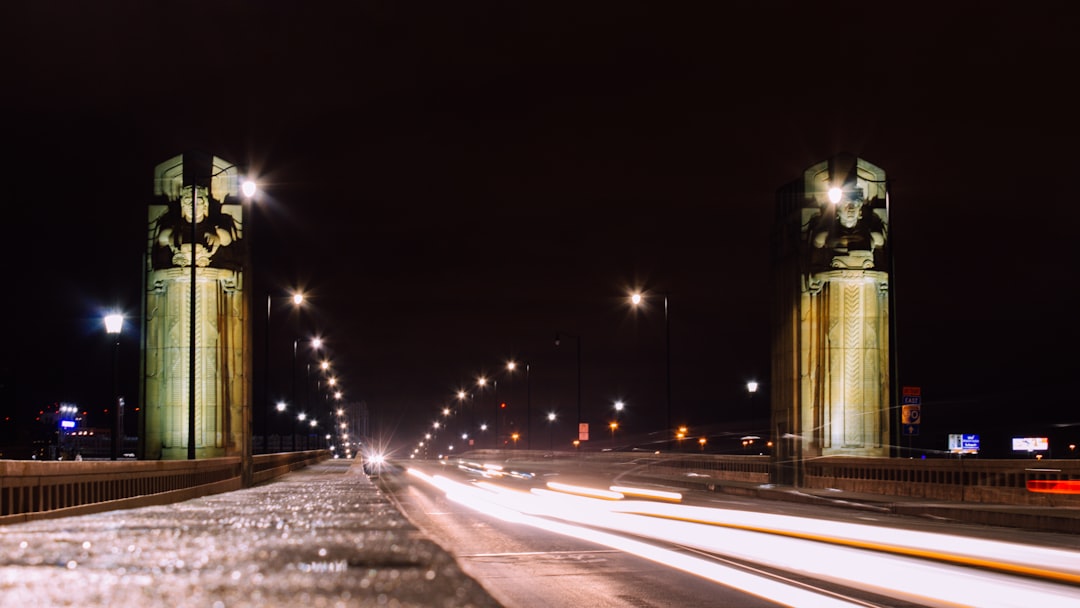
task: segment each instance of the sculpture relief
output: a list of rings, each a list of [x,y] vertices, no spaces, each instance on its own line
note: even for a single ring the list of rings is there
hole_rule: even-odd
[[[212,267],[239,270],[241,266],[240,256],[230,246],[240,238],[236,222],[232,216],[221,211],[221,203],[213,200],[215,213],[211,213],[211,201],[207,188],[188,185],[183,188],[179,201],[171,203],[167,211],[157,219],[155,229],[153,263],[154,270],[172,267],[188,267],[191,263],[192,217],[195,224],[195,264],[200,267]]]
[[[865,198],[864,189],[856,187],[842,191],[839,202],[826,206],[817,217],[810,232],[811,259],[816,267],[864,269],[884,268],[881,257],[887,236],[887,226],[883,219],[884,212],[878,213]]]

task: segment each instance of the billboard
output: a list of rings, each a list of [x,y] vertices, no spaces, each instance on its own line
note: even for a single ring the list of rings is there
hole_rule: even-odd
[[[973,434],[950,434],[948,437],[948,448],[950,453],[959,454],[978,454],[980,447],[980,436]]]
[[[1014,437],[1012,440],[1012,449],[1015,451],[1045,451],[1049,449],[1049,445],[1048,438],[1044,437],[1030,437],[1018,438]]]

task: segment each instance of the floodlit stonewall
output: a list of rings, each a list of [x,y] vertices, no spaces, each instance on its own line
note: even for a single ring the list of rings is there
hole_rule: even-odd
[[[0,526],[0,607],[56,606],[165,608],[184,607],[219,608],[293,606],[308,608],[364,606],[482,607],[499,605],[471,578],[462,572],[452,557],[415,528],[363,472],[360,464],[337,460],[296,471],[265,485],[164,506],[150,507]]]

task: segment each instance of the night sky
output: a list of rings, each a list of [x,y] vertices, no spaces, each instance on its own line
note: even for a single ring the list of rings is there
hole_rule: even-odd
[[[575,338],[554,345],[555,332],[581,337],[583,416],[603,438],[614,400],[625,400],[624,432],[644,435],[665,423],[665,332],[662,294],[669,298],[673,420],[700,429],[750,428],[768,413],[770,243],[776,190],[839,151],[854,153],[887,171],[892,184],[900,384],[923,388],[924,448],[943,449],[943,433],[1033,434],[1080,439],[1076,304],[1078,202],[1074,186],[1080,155],[1074,78],[1080,50],[1066,3],[831,4],[826,11],[802,3],[474,2],[16,2],[0,7],[5,210],[6,268],[3,363],[4,434],[11,436],[45,405],[66,400],[99,412],[110,399],[112,343],[104,336],[99,314],[114,306],[139,316],[147,211],[155,165],[189,149],[210,152],[257,172],[262,190],[251,233],[256,257],[255,301],[302,287],[310,303],[297,318],[280,298],[271,321],[271,399],[286,393],[293,336],[324,335],[347,400],[367,403],[377,431],[401,446],[413,442],[457,391],[514,359],[531,371],[501,378],[498,392],[519,427],[531,402],[534,442],[548,444],[547,411],[558,411],[557,437],[569,441],[576,405]],[[120,347],[121,392],[137,396],[139,343],[131,324]],[[633,312],[625,296],[636,286],[653,294],[649,310]],[[494,409],[493,394],[475,394],[477,416]],[[265,400],[257,357],[256,417]],[[256,344],[263,344],[262,304],[256,304]],[[763,392],[750,399],[746,381],[759,380]]]

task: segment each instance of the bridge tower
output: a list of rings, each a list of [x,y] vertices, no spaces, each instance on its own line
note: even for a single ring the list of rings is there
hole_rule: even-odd
[[[223,159],[199,152],[187,152],[156,165],[154,173],[154,196],[149,205],[145,276],[143,375],[144,414],[140,436],[143,459],[186,459],[244,455],[250,443],[251,364],[249,299],[245,294],[245,266],[250,260],[244,239],[244,205],[240,193],[241,176],[237,167]]]
[[[841,154],[807,168],[801,177],[778,190],[772,248],[774,292],[772,318],[772,404],[771,421],[775,438],[775,481],[797,485],[801,482],[803,461],[825,455],[882,457],[890,455],[891,370],[891,242],[889,235],[888,183],[883,169],[850,154]]]

